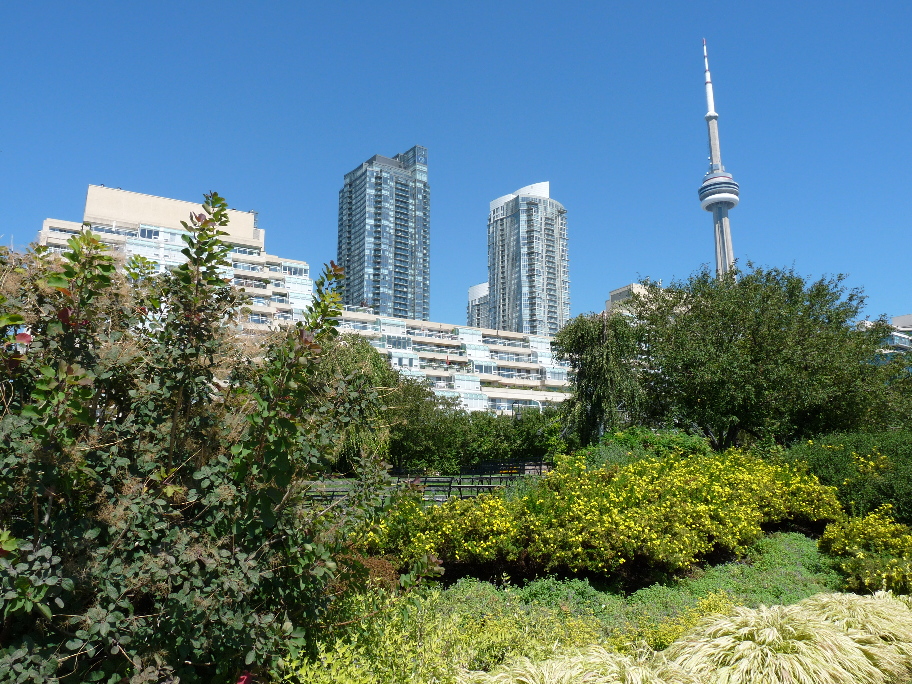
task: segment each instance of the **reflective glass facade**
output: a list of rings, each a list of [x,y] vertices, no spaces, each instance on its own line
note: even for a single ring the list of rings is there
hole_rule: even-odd
[[[427,175],[427,148],[416,146],[392,158],[376,155],[345,176],[344,185],[339,194],[338,247],[338,263],[346,269],[344,304],[356,307],[371,307],[378,315],[419,320],[429,320],[429,282],[430,192]]]
[[[549,198],[549,183],[536,183],[492,202],[488,221],[489,327],[535,335],[555,335],[570,318],[569,265],[566,211],[561,203]]]

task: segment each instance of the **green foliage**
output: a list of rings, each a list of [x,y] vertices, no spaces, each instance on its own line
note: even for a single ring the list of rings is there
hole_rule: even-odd
[[[460,447],[469,415],[462,409],[458,398],[436,395],[427,383],[411,378],[402,378],[386,400],[387,406],[385,417],[390,427],[390,462],[395,469],[406,472],[458,472],[463,455]]]
[[[484,461],[535,461],[544,460],[567,447],[562,437],[563,426],[557,409],[527,409],[513,417],[482,411],[466,412],[457,398],[436,395],[426,383],[402,377],[385,398],[387,406],[384,416],[390,427],[389,460],[396,470],[412,473],[458,474],[462,468],[470,468]]]
[[[642,645],[633,654],[623,655],[599,645],[567,651],[541,662],[519,656],[490,672],[466,672],[459,682],[479,684],[522,684],[541,683],[582,684],[593,681],[614,684],[780,684],[784,682],[843,684],[858,682],[877,684],[909,681],[912,611],[887,593],[872,597],[821,593],[797,605],[750,608],[730,607],[722,613],[710,615],[660,653]]]
[[[442,681],[485,681],[484,669],[505,680],[523,658],[538,659],[569,652],[558,659],[593,658],[606,652],[591,644],[608,645],[636,656],[622,661],[651,668],[663,681],[692,681],[645,649],[643,641],[651,649],[662,648],[710,614],[731,613],[733,603],[754,607],[777,597],[790,603],[821,592],[831,592],[840,579],[828,569],[813,540],[794,533],[778,533],[762,539],[739,561],[712,567],[670,585],[657,585],[626,596],[595,589],[587,580],[547,577],[516,587],[505,578],[501,586],[465,579],[446,589],[426,588],[406,598],[395,598],[381,592],[367,592],[346,602],[353,621],[327,633],[316,660],[293,656],[286,674],[288,681],[364,683]],[[555,676],[567,670],[555,668]]]
[[[589,468],[598,468],[609,464],[624,465],[649,456],[664,457],[679,454],[709,454],[711,449],[706,438],[686,434],[682,432],[665,430],[655,431],[640,427],[631,427],[621,431],[605,433],[597,443],[576,451],[575,455],[584,457]]]
[[[642,642],[654,649],[662,649],[706,615],[727,610],[732,604],[753,607],[778,603],[789,604],[818,593],[831,591],[841,585],[841,578],[830,566],[829,560],[818,551],[816,542],[798,533],[777,533],[762,538],[739,560],[719,565],[693,569],[689,575],[675,582],[660,584],[637,590],[625,597],[616,593],[597,590],[587,580],[575,579],[562,580],[552,577],[535,580],[517,590],[524,602],[557,608],[571,615],[594,616],[601,622],[605,641],[620,651],[635,651]]]
[[[857,591],[891,590],[905,594],[912,593],[912,527],[895,521],[892,517],[890,506],[884,506],[862,517],[846,518],[828,525],[819,542],[821,550],[837,558],[839,568],[845,576],[846,588]]]
[[[809,468],[823,483],[836,488],[840,500],[845,510],[856,516],[865,515],[886,504],[891,505],[894,517],[900,522],[912,523],[912,431],[897,431],[843,433],[824,436],[797,443],[783,455],[788,460],[806,462]]]
[[[681,454],[644,458],[620,467],[612,464],[590,469],[585,454],[562,458],[555,470],[533,482],[523,491],[482,496],[469,500],[453,499],[439,506],[426,507],[404,500],[388,517],[378,518],[363,532],[360,543],[374,553],[393,553],[408,561],[433,553],[445,562],[480,563],[520,563],[540,569],[639,576],[644,573],[681,573],[712,553],[741,553],[761,536],[763,525],[792,520],[809,521],[836,519],[841,513],[832,491],[796,467],[771,463],[748,453],[734,450],[721,454]]]
[[[0,635],[0,672],[16,671],[17,681],[48,681],[55,675],[78,681],[161,681],[174,676],[185,682],[233,680],[242,668],[261,672],[293,642],[302,648],[314,643],[328,612],[330,582],[345,584],[337,560],[344,550],[346,531],[379,502],[383,473],[372,449],[359,449],[351,461],[359,477],[348,499],[329,507],[308,497],[311,482],[336,464],[342,446],[379,419],[380,399],[361,374],[344,375],[323,365],[322,350],[336,340],[342,270],[332,264],[315,284],[316,296],[306,321],[278,333],[260,349],[238,340],[235,317],[247,300],[224,279],[228,248],[220,239],[228,220],[226,200],[213,193],[185,225],[185,264],[156,276],[142,260],[132,259],[121,276],[100,241],[88,230],[72,238],[61,259],[40,249],[26,255],[2,255],[2,323],[21,321],[30,331],[4,359],[4,413],[0,421]]]
[[[284,681],[314,684],[341,682],[357,684],[398,684],[402,682],[455,682],[461,669],[490,670],[509,657],[524,656],[540,658],[549,656],[562,649],[586,645],[598,639],[598,622],[592,619],[568,616],[557,610],[522,603],[514,593],[501,591],[486,583],[463,581],[448,590],[430,589],[405,599],[389,599],[370,612],[360,605],[354,612],[371,615],[349,626],[348,633],[324,644],[315,660],[292,658],[286,663]]]
[[[639,421],[646,398],[637,368],[636,359],[640,353],[639,332],[622,313],[582,315],[573,319],[559,331],[554,344],[557,357],[570,362],[573,372],[573,395],[566,403],[567,418],[584,446],[598,441],[602,434]]]
[[[594,442],[602,432],[625,422],[702,432],[717,450],[748,442],[785,443],[827,432],[892,427],[908,422],[910,385],[907,360],[899,354],[887,362],[879,349],[890,328],[883,319],[862,327],[854,325],[865,301],[860,290],[846,290],[842,276],[809,281],[791,270],[750,267],[718,279],[707,269],[665,288],[646,281],[644,294],[635,294],[626,304],[625,312],[606,316],[599,314],[574,320],[558,338],[559,347],[576,371],[572,414],[583,443]]]

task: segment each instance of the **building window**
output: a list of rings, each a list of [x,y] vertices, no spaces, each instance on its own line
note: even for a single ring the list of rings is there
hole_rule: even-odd
[[[141,228],[139,232],[139,237],[144,239],[148,239],[157,240],[160,238],[160,231],[157,229],[145,228]]]

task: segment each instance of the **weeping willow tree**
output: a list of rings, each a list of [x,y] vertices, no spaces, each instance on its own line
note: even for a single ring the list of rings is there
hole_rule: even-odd
[[[644,396],[639,378],[640,331],[624,313],[615,312],[610,314],[589,314],[576,317],[559,332],[555,341],[555,348],[559,358],[570,362],[574,375],[574,393],[566,403],[570,424],[584,446],[597,441],[605,431],[613,430],[638,421],[644,405]]]

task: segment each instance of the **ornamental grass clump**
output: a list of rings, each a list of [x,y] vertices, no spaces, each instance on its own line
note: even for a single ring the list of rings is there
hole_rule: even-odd
[[[817,594],[801,601],[797,605],[807,610],[818,618],[837,625],[844,630],[854,630],[870,634],[880,638],[886,642],[901,645],[912,646],[912,611],[904,602],[897,599],[889,592],[878,592],[873,596],[865,596],[843,593],[829,593]]]
[[[889,651],[876,644],[862,645],[849,633],[812,615],[800,606],[762,606],[757,609],[738,608],[731,615],[709,619],[666,650],[666,658],[707,684],[780,684],[784,682],[815,684],[885,684],[895,680],[903,665],[902,659],[895,653],[891,662]]]
[[[698,684],[698,680],[673,664],[655,657],[651,650],[634,657],[620,654],[598,646],[593,646],[580,652],[537,662],[524,658],[517,659],[490,674],[479,672],[468,672],[459,679],[459,684]]]
[[[832,593],[816,594],[796,604],[816,617],[836,625],[847,632],[865,651],[868,656],[882,671],[894,673],[899,676],[912,674],[912,661],[909,657],[912,653],[912,611],[901,601],[897,600],[888,592],[878,592],[873,596],[861,596],[854,594]]]

